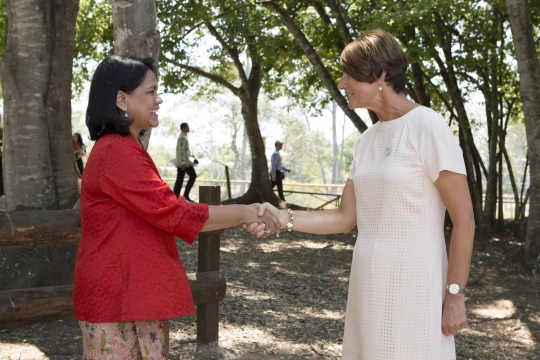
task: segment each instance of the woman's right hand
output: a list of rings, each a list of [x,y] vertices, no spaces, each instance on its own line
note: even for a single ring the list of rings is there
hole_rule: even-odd
[[[270,215],[270,214],[278,221],[275,225],[279,231],[285,228],[288,219],[288,215],[286,211],[280,210],[275,207],[269,203],[265,203],[261,204],[258,204],[257,214],[260,218],[267,214]],[[274,231],[268,232],[264,231],[266,227],[265,224],[260,222],[255,222],[249,225],[243,223],[242,227],[245,231],[250,233],[258,238],[264,238],[274,233]]]
[[[256,203],[248,206],[253,210],[253,215],[250,226],[243,224],[242,226],[247,232],[247,228],[250,228],[250,233],[258,238],[265,238],[268,236],[273,234],[281,229],[281,225],[278,219],[274,216],[272,212],[259,211],[261,204]]]

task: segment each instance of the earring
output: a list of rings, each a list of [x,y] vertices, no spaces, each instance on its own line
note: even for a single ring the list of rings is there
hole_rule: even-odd
[[[124,109],[125,113],[125,117],[127,118],[128,117],[127,108],[126,106]]]
[[[379,86],[378,90],[381,91],[383,90],[382,86]]]

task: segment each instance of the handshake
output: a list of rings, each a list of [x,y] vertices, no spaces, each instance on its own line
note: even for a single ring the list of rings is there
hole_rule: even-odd
[[[247,232],[259,238],[265,238],[275,233],[278,238],[281,230],[292,227],[292,222],[289,221],[289,215],[288,211],[278,209],[269,203],[264,203],[262,204],[252,204],[248,206],[254,210],[254,217],[250,216],[242,225],[242,228]],[[292,218],[292,210],[291,212],[291,220]],[[288,223],[291,223],[289,227]]]

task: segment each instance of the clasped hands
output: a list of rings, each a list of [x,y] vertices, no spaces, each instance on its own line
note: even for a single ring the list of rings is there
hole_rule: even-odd
[[[242,224],[242,228],[258,238],[265,238],[273,234],[278,233],[286,227],[288,216],[286,211],[278,209],[269,203],[265,203],[261,204],[252,204],[248,206],[253,208],[255,212],[255,217],[250,217],[250,222]]]

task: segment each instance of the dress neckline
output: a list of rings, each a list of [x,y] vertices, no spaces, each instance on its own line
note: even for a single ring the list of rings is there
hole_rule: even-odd
[[[411,115],[417,111],[417,109],[423,108],[423,106],[417,106],[406,113],[400,117],[392,120],[384,121],[380,121],[376,124],[378,124],[378,130],[380,131],[384,131],[390,129],[391,129],[402,124],[407,121],[407,120]]]

